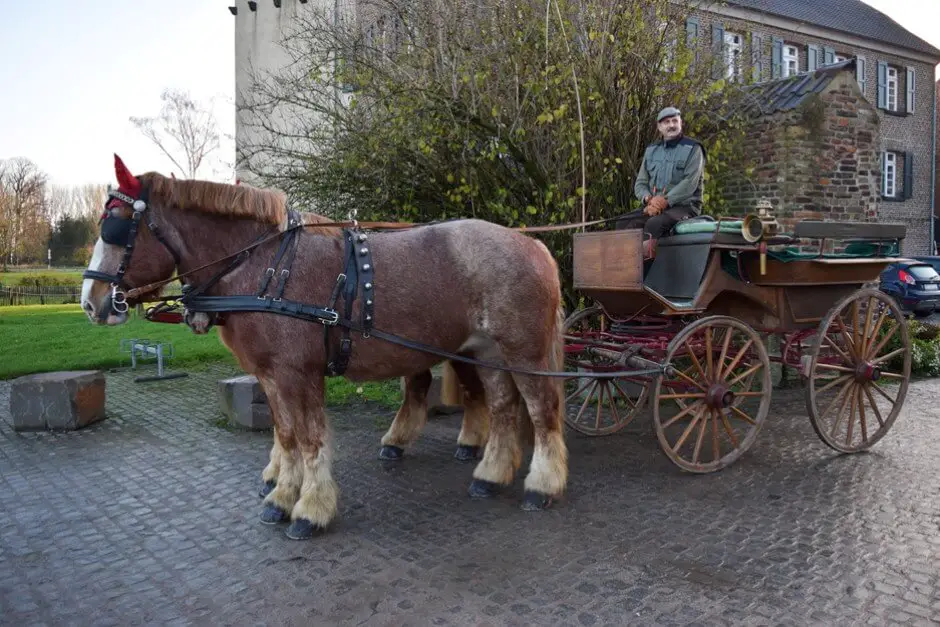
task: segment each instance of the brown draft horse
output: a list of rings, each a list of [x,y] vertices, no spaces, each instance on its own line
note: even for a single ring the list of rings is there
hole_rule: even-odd
[[[560,370],[563,363],[561,292],[557,265],[544,244],[510,229],[478,220],[458,220],[392,233],[372,233],[368,239],[373,261],[375,328],[462,355],[528,370]],[[83,287],[82,306],[92,323],[119,325],[127,320],[126,290],[182,275],[190,286],[205,286],[227,262],[205,268],[201,266],[224,259],[288,221],[284,195],[246,186],[171,179],[153,172],[134,177],[116,156],[115,167],[119,187],[110,202]],[[330,431],[323,405],[327,352],[320,324],[262,312],[229,312],[219,335],[245,371],[258,377],[271,405],[279,449],[276,486],[265,498],[261,521],[273,524],[291,519],[287,535],[300,540],[326,528],[336,515],[338,490],[331,471],[332,451]],[[533,453],[525,483],[524,509],[542,509],[566,489],[567,452],[562,429],[563,387],[560,379],[454,363],[463,381],[479,378],[491,423],[484,455],[473,471],[470,496],[487,497],[512,481],[521,462],[516,413],[527,413],[533,430]],[[321,306],[328,304],[337,276],[344,270],[344,241],[340,230],[312,225],[301,232],[284,299]],[[442,358],[381,340],[354,335],[354,346],[345,376],[354,381],[421,376]],[[252,295],[278,248],[278,240],[269,240],[257,246],[245,261],[210,285],[208,295]],[[331,349],[336,350],[340,339],[338,329],[330,329]],[[362,299],[358,299],[351,318],[358,319]]]

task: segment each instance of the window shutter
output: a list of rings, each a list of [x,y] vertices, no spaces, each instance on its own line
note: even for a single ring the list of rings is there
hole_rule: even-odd
[[[879,60],[877,68],[878,91],[877,92],[877,107],[883,109],[887,108],[887,63]]]
[[[773,43],[772,52],[772,78],[775,79],[782,77],[783,39],[775,37],[771,39]]]
[[[906,92],[907,96],[906,103],[906,112],[909,114],[913,113],[915,108],[915,95],[916,89],[915,80],[916,82],[915,70],[911,67],[907,67],[906,86]]]
[[[881,193],[882,197],[886,197],[887,169],[887,152],[882,150],[880,159],[881,165]]]
[[[907,151],[904,155],[903,196],[905,200],[912,198],[913,186],[913,153]]]
[[[698,18],[694,17],[691,17],[686,20],[687,42],[688,48],[694,51],[693,62],[697,61],[699,56],[697,48],[697,41],[699,33],[699,29],[700,23]]]
[[[759,82],[763,80],[763,58],[762,54],[763,50],[763,36],[757,33],[753,33],[751,39],[751,51],[753,71],[753,82]]]
[[[825,65],[830,65],[835,63],[835,52],[834,48],[828,47],[824,47],[823,50],[824,54],[823,63]]]
[[[712,26],[712,49],[713,53],[712,66],[712,79],[718,79],[724,76],[724,70],[726,63],[724,52],[724,28],[722,23],[714,23]]]
[[[818,46],[811,45],[807,45],[807,70],[811,72],[815,71],[819,66],[820,50]]]
[[[867,80],[866,76],[867,72],[867,64],[864,57],[856,57],[856,79],[863,95],[865,94],[867,85]]]

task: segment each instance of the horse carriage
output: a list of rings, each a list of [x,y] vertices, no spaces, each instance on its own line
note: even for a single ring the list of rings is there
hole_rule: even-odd
[[[128,321],[128,308],[142,302],[159,302],[147,312],[148,319],[180,322],[179,307],[215,318],[221,340],[266,391],[276,429],[270,462],[262,474],[266,489],[261,521],[270,524],[291,521],[287,536],[305,539],[326,528],[337,514],[338,487],[332,475],[332,449],[324,403],[325,377],[342,375],[356,381],[405,378],[404,400],[382,443],[397,460],[425,425],[431,366],[448,359],[489,423],[483,455],[475,467],[468,494],[481,499],[512,483],[522,462],[520,424],[532,427],[532,449],[522,508],[543,509],[567,488],[568,458],[562,423],[591,436],[622,430],[650,401],[656,432],[667,455],[686,471],[709,472],[729,465],[752,445],[769,411],[772,363],[796,369],[803,376],[811,423],[826,444],[845,453],[868,449],[892,427],[905,397],[911,366],[911,346],[902,313],[892,299],[864,285],[876,279],[905,234],[903,226],[800,222],[791,236],[777,234],[772,222],[752,215],[743,222],[689,220],[679,225],[674,236],[659,239],[654,260],[644,260],[642,230],[579,233],[574,236],[574,287],[596,303],[565,319],[557,263],[546,246],[523,233],[477,219],[425,225],[339,222],[290,210],[282,193],[248,187],[168,178],[152,172],[135,177],[115,155],[116,191],[111,189],[94,255],[83,277],[82,307],[93,324],[118,325]],[[185,286],[180,296],[159,296],[158,290],[176,280]],[[844,240],[844,253],[822,254],[830,239]],[[794,247],[807,239],[818,241],[818,252],[804,253]],[[764,345],[767,337],[778,339],[773,357]],[[430,307],[428,294],[448,294]]]
[[[672,235],[658,240],[653,261],[644,260],[641,230],[591,232],[574,234],[574,288],[595,303],[574,313],[565,322],[565,369],[578,374],[566,383],[566,422],[571,429],[590,436],[608,435],[622,430],[650,403],[655,432],[666,455],[681,468],[696,473],[714,472],[734,462],[753,444],[769,412],[773,374],[785,377],[787,368],[797,371],[802,379],[810,422],[824,444],[845,453],[867,450],[889,431],[903,405],[911,369],[911,344],[902,313],[892,298],[869,286],[890,262],[906,232],[903,225],[801,221],[790,235],[780,234],[772,217],[753,214],[744,220],[692,220],[679,224]],[[661,373],[605,379],[603,373],[659,366]],[[844,252],[824,254],[827,242],[840,244]],[[808,242],[815,249],[804,253]]]

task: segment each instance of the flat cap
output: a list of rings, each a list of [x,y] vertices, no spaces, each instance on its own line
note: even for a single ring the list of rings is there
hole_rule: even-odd
[[[661,110],[658,114],[657,118],[657,122],[661,121],[666,118],[681,115],[680,110],[674,107],[666,107]]]

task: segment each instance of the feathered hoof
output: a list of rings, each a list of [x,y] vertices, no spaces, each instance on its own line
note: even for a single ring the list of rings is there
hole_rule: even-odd
[[[480,479],[474,479],[468,491],[471,498],[491,498],[498,495],[500,486],[496,483]]]
[[[524,498],[521,507],[522,510],[527,511],[539,511],[547,509],[552,505],[553,499],[551,495],[549,495],[534,491],[525,491]]]
[[[276,480],[272,479],[263,483],[261,488],[259,491],[259,497],[263,499],[264,498],[273,491],[276,486]]]
[[[379,454],[379,459],[391,461],[399,461],[403,458],[404,452],[403,448],[391,445],[385,445],[381,447]]]
[[[289,512],[271,503],[265,504],[260,517],[261,524],[271,525],[275,525],[283,522],[287,522],[290,518]]]
[[[325,528],[318,525],[306,519],[301,518],[293,521],[285,532],[286,536],[293,540],[306,540],[311,538],[324,532]]]
[[[458,445],[454,456],[458,461],[465,462],[474,461],[478,459],[481,446]]]

